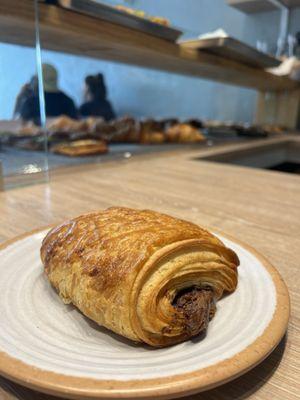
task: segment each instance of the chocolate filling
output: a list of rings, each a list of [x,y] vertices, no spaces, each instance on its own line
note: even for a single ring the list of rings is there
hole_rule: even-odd
[[[186,334],[190,337],[195,336],[202,332],[206,330],[210,319],[213,317],[215,310],[213,291],[211,288],[207,287],[208,288],[189,288],[182,291],[178,293],[173,302],[173,306],[183,315],[184,321],[184,327]]]

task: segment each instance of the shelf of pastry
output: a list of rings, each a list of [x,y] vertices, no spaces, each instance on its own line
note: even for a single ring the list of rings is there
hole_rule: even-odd
[[[125,160],[142,154],[166,152],[182,149],[189,149],[210,150],[233,144],[243,143],[245,145],[258,141],[264,144],[266,139],[270,141],[275,138],[286,137],[287,129],[279,126],[265,125],[261,126],[209,120],[203,121],[196,119],[180,120],[176,118],[160,119],[135,119],[131,117],[123,117],[107,122],[100,118],[90,118],[79,120],[75,120],[62,116],[47,120],[48,160],[52,170],[66,166],[70,166],[107,161]],[[23,178],[25,183],[33,183],[37,177],[43,176],[43,168],[45,156],[45,133],[41,128],[30,123],[22,126],[19,121],[0,121],[0,146],[3,150],[2,159],[5,170],[5,190],[21,183]],[[34,164],[28,165],[28,160],[34,160]]]
[[[266,91],[292,90],[299,84],[285,77],[275,76],[261,69],[251,67],[238,62],[214,55],[192,49],[188,49],[171,42],[137,30],[57,7],[57,6],[41,3],[40,8],[41,41],[43,48],[51,50],[136,65],[175,73],[188,75]],[[33,42],[33,32],[34,10],[31,0],[0,0],[0,41],[30,46]]]

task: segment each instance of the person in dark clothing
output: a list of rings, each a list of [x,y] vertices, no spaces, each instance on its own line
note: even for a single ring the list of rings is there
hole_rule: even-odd
[[[58,116],[63,115],[69,116],[70,118],[77,119],[77,112],[75,106],[73,102],[67,95],[60,91],[54,93],[45,91],[44,95],[45,97],[45,108],[47,117],[54,117]],[[40,117],[39,98],[37,95],[28,98],[22,105],[20,114],[23,120],[27,121],[32,120],[38,122]]]
[[[84,117],[91,116],[95,116],[102,117],[107,121],[115,118],[115,113],[110,103],[107,99],[107,92],[105,84],[103,75],[99,73],[100,74],[87,76],[85,79],[85,85],[84,98],[85,102],[80,106],[79,111],[80,115]]]
[[[30,81],[30,82],[23,85],[16,99],[15,105],[13,113],[13,119],[17,119],[21,117],[21,112],[24,102],[25,102],[30,98],[34,97],[38,92],[38,83],[37,76],[33,76]]]
[[[43,64],[43,77],[46,117],[54,117],[62,115],[65,115],[75,119],[77,118],[78,114],[73,100],[64,93],[58,88],[58,78],[56,69],[51,64]],[[39,123],[40,114],[39,97],[37,93],[36,94],[27,98],[21,106],[20,115],[24,121],[32,120],[36,123]]]

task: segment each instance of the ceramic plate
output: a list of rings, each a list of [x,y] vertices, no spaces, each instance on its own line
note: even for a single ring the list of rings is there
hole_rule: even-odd
[[[39,255],[40,244],[47,231],[39,231],[3,244],[0,251],[0,270],[0,374],[24,385],[44,392],[66,397],[83,399],[88,398],[173,398],[212,388],[239,376],[263,360],[279,342],[286,330],[289,316],[289,298],[287,289],[278,272],[261,256],[252,249],[231,238],[218,235],[240,257],[239,280],[237,291],[217,302],[217,313],[210,323],[206,337],[202,340],[192,340],[166,349],[152,349],[146,346],[134,344],[97,326],[73,307],[64,305],[45,277]]]

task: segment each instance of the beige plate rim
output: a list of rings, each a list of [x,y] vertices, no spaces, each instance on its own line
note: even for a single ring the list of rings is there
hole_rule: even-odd
[[[275,287],[277,299],[276,308],[272,319],[261,336],[243,350],[232,357],[197,371],[162,378],[124,381],[108,380],[100,380],[74,377],[42,370],[24,363],[0,351],[0,375],[20,384],[35,390],[49,394],[72,399],[117,399],[121,398],[158,399],[164,399],[180,397],[210,389],[237,378],[257,365],[267,357],[278,344],[286,332],[290,313],[290,301],[287,287],[279,273],[265,258],[250,246],[214,228],[209,229],[240,245],[258,258],[270,275]],[[20,240],[49,228],[48,226],[25,233],[0,244],[0,250]]]

